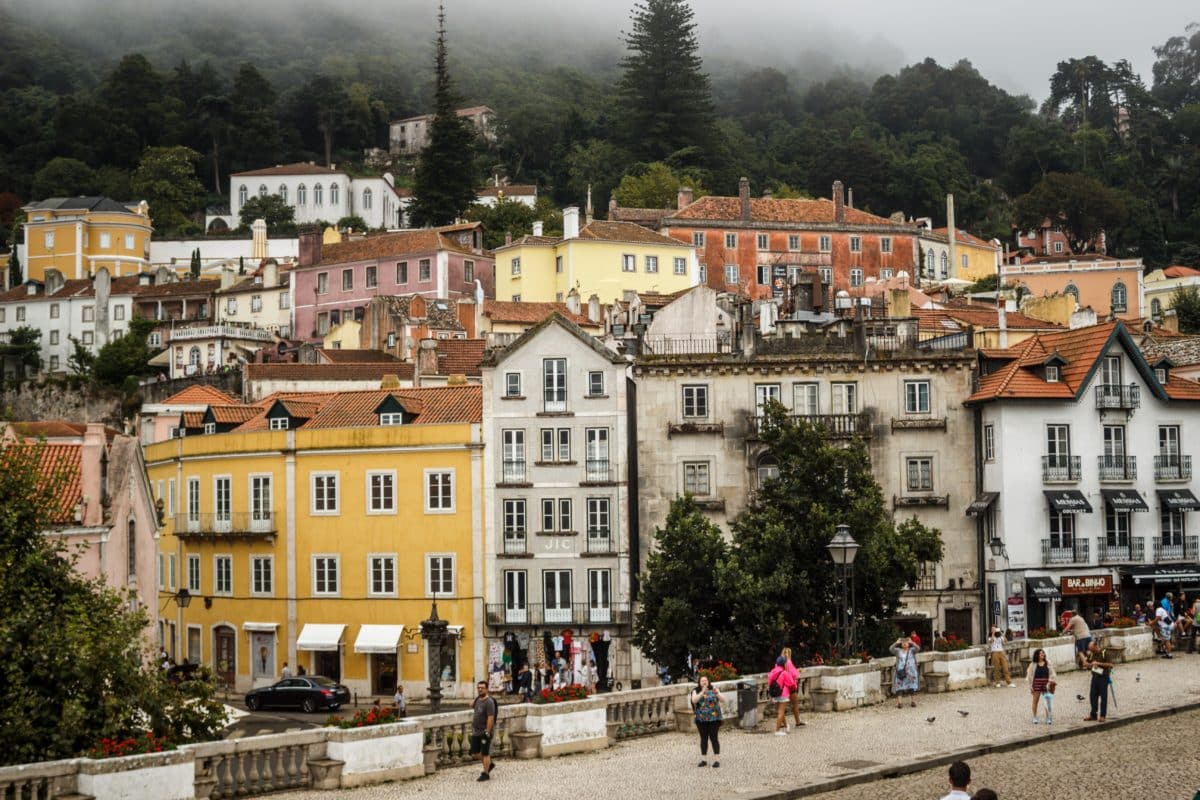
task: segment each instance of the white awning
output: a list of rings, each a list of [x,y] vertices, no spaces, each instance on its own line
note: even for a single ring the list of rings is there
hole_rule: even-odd
[[[243,630],[257,632],[276,632],[278,627],[278,623],[272,622],[246,622],[242,624]]]
[[[171,363],[171,354],[172,352],[170,348],[167,348],[147,361],[148,366],[165,366],[169,367]]]
[[[396,653],[401,635],[404,629],[404,625],[378,625],[362,624],[354,644],[354,652],[367,654],[374,653],[392,654]]]
[[[456,637],[461,638],[464,626],[460,625],[447,625],[447,633]]]
[[[309,624],[303,626],[296,644],[298,650],[317,651],[338,651],[343,632],[346,626],[342,624]]]

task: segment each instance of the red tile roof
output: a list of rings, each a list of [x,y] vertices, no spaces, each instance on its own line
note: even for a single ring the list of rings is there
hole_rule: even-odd
[[[835,225],[835,207],[833,201],[828,199],[798,199],[750,198],[751,222],[805,223]],[[703,220],[722,221],[742,219],[741,202],[739,197],[706,196],[696,200],[691,204],[664,219],[664,226],[669,227],[673,220]],[[916,234],[915,225],[903,224],[853,208],[845,207],[845,225],[882,225]]]
[[[240,403],[238,399],[212,386],[205,384],[195,384],[180,391],[163,401],[162,405],[230,405]]]
[[[999,250],[999,246],[979,238],[962,229],[956,229],[956,240],[965,242],[974,246]],[[950,232],[948,227],[935,228],[932,232],[948,237]]]
[[[689,248],[692,246],[687,244],[647,229],[641,225],[632,222],[595,220],[580,229],[579,240],[590,240],[636,243]]]
[[[1200,400],[1200,383],[1171,374],[1165,388],[1169,397],[1174,400]]]
[[[261,409],[255,405],[214,405],[209,408],[212,413],[215,422],[219,424],[241,424],[259,413]]]
[[[50,522],[61,525],[74,523],[74,510],[82,499],[82,444],[42,444],[38,468],[42,483],[53,481],[59,481],[54,492],[56,507],[50,510]],[[2,446],[21,448],[32,448],[40,445],[31,441],[10,443]]]
[[[1167,266],[1163,271],[1165,277],[1170,278],[1176,278],[1200,276],[1200,271],[1189,266]]]
[[[361,349],[345,349],[323,348],[318,350],[320,356],[330,363],[340,364],[349,363],[370,363],[399,362],[398,358],[392,354],[377,350]]]
[[[963,324],[985,329],[997,329],[999,325],[999,310],[994,307],[982,307],[964,308],[960,306],[933,310],[925,309],[914,309],[911,314],[919,319],[927,318],[936,319],[950,318]],[[1062,326],[1027,316],[1018,312],[1006,312],[1005,323],[1007,328],[1017,330],[1035,330],[1046,331],[1063,330]]]
[[[234,173],[229,177],[287,176],[310,175],[332,175],[345,174],[344,171],[328,167],[301,162],[241,172]]]
[[[326,245],[322,250],[320,266],[324,266],[421,254],[431,254],[440,250],[448,250],[470,255],[478,255],[460,245],[437,229],[421,229],[371,235],[358,239]]]
[[[181,426],[186,429],[198,429],[203,427],[203,420],[206,413],[202,411],[186,411],[181,413]]]
[[[494,322],[505,323],[531,324],[540,322],[556,312],[582,327],[599,327],[599,323],[590,321],[585,315],[572,313],[565,303],[485,300],[482,313]]]
[[[299,427],[305,429],[357,427],[374,427],[380,424],[375,410],[389,395],[394,397],[408,410],[417,415],[412,424],[442,424],[480,422],[482,415],[481,389],[480,385],[318,393],[291,396],[270,396],[257,404],[262,411],[236,429],[240,432],[268,429],[266,413],[278,400],[295,416],[307,420]]]
[[[387,376],[397,376],[403,380],[412,378],[413,368],[410,362],[375,362],[369,363],[313,364],[276,363],[246,364],[246,380],[339,381],[350,381],[381,380]]]
[[[484,353],[486,343],[485,339],[448,339],[437,341],[438,371],[440,375],[448,375],[459,374],[471,376],[478,376],[482,375],[480,366]]]
[[[9,428],[17,435],[31,439],[42,438],[50,439],[69,438],[81,438],[86,434],[87,423],[77,423],[60,420],[47,420],[45,421],[16,421],[8,424]],[[120,431],[106,426],[104,429],[106,438],[110,443],[114,436],[122,435]]]

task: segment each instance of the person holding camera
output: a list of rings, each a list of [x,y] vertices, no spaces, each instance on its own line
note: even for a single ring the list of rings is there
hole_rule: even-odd
[[[1007,684],[1010,688],[1016,685],[1012,682],[1010,666],[1005,649],[1005,634],[998,627],[993,625],[990,632],[989,645],[992,667],[992,675],[996,682],[997,687]]]
[[[920,649],[909,637],[901,637],[890,647],[890,651],[896,659],[893,677],[893,693],[897,699],[897,709],[903,705],[903,696],[907,694],[910,698],[911,707],[916,707],[915,694],[919,689],[919,683],[917,655]]]
[[[472,732],[470,739],[470,755],[479,757],[483,768],[477,781],[487,781],[494,766],[490,754],[491,742],[498,714],[497,702],[489,694],[487,681],[478,681],[477,686],[477,696],[473,703]]]

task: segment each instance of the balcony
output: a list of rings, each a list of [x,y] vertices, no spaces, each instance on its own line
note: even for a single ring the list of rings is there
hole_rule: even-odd
[[[1165,482],[1176,481],[1189,481],[1192,476],[1191,455],[1156,455],[1154,460],[1155,481]]]
[[[606,485],[614,482],[613,473],[611,462],[607,459],[587,459],[585,463],[585,475],[581,485],[591,486]]]
[[[851,414],[802,415],[792,414],[787,417],[793,424],[802,421],[822,429],[828,439],[841,439],[859,437],[870,437],[872,432],[870,415],[866,413],[855,413]],[[747,416],[748,426],[747,438],[759,438],[767,419],[766,415],[756,415]]]
[[[1186,536],[1178,543],[1169,543],[1160,538],[1153,539],[1154,561],[1158,563],[1186,561],[1192,562],[1200,560],[1200,536]]]
[[[525,531],[505,531],[503,536],[502,545],[502,553],[505,555],[518,555],[522,556],[528,554],[528,540]]]
[[[525,486],[530,485],[527,477],[526,466],[527,461],[521,460],[503,460],[499,486]]]
[[[1081,480],[1081,456],[1043,455],[1042,460],[1043,483],[1075,483]]]
[[[1101,384],[1096,387],[1095,392],[1097,409],[1102,410],[1114,409],[1132,411],[1140,406],[1140,388],[1135,384],[1124,386],[1116,384]]]
[[[1042,564],[1086,564],[1090,562],[1088,539],[1076,538],[1065,546],[1058,545],[1050,539],[1041,539]]]
[[[1098,539],[1098,558],[1100,563],[1143,563],[1145,559],[1144,537],[1134,537],[1121,544],[1109,544],[1105,538]]]
[[[1098,457],[1099,477],[1100,481],[1132,481],[1137,479],[1136,456],[1125,456],[1103,455]]]
[[[176,536],[182,538],[221,537],[245,538],[272,537],[276,534],[275,516],[271,513],[253,512],[238,512],[227,514],[176,514],[173,518],[173,529]]]
[[[169,342],[175,342],[199,339],[221,339],[228,338],[264,342],[272,342],[275,337],[270,331],[264,329],[223,323],[214,325],[175,328],[170,331]]]
[[[585,555],[606,555],[615,553],[614,543],[609,530],[588,530],[585,542]]]
[[[519,608],[506,607],[504,603],[486,605],[487,624],[493,626],[594,625],[627,625],[631,622],[630,604],[610,604],[602,606],[593,606],[588,603],[576,603],[565,606],[553,606],[547,607],[542,604],[528,604]]]

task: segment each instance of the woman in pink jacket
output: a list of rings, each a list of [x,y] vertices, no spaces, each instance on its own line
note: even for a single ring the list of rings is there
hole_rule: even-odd
[[[776,659],[776,665],[768,675],[768,687],[775,683],[779,688],[780,692],[778,696],[771,696],[771,700],[777,707],[775,736],[787,736],[786,713],[792,695],[798,688],[796,679],[787,669],[787,660],[782,656]]]
[[[779,655],[785,659],[785,668],[796,682],[797,690],[790,693],[790,707],[792,712],[796,727],[804,726],[805,724],[800,718],[799,704],[800,698],[800,694],[798,690],[799,684],[799,672],[792,660],[792,651],[790,647],[784,647]]]

